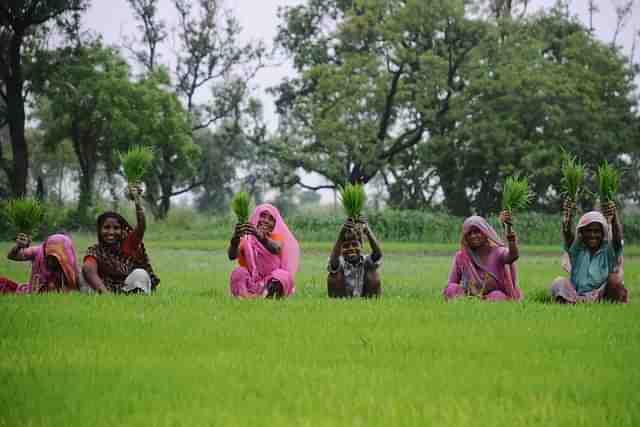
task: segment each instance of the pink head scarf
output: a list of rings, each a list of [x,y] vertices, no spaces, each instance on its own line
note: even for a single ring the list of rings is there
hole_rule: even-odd
[[[272,234],[279,236],[282,240],[282,249],[280,254],[281,262],[281,267],[293,274],[297,272],[299,267],[300,249],[298,242],[287,226],[280,214],[277,208],[270,204],[265,204],[257,205],[250,219],[250,223],[256,226],[262,212],[267,211],[275,220],[275,225]],[[246,261],[251,264],[251,260]]]
[[[46,256],[52,256],[56,258],[61,267],[65,282],[65,287],[72,289],[78,289],[78,271],[76,253],[72,240],[68,236],[61,234],[55,234],[48,237],[44,243],[37,247],[37,251],[32,266],[31,278],[30,282],[32,286],[37,284],[38,280],[42,285],[47,285],[52,282],[57,282],[55,273],[48,268],[46,261]]]
[[[497,233],[494,229],[483,217],[476,215],[469,217],[464,221],[462,228],[463,233],[462,238],[462,244],[463,248],[466,248],[466,241],[465,237],[470,230],[475,227],[481,231],[483,235],[488,238],[492,246],[505,246],[504,242],[500,239]]]

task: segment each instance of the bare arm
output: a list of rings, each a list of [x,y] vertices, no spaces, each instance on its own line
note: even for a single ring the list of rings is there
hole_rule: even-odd
[[[246,229],[248,224],[242,224],[238,223],[240,224],[236,224],[233,235],[231,237],[228,249],[228,256],[229,260],[233,260],[237,259],[239,255],[239,251],[240,241],[241,237],[247,234]]]
[[[517,236],[513,228],[513,218],[511,213],[507,210],[503,210],[500,214],[500,219],[503,224],[508,224],[506,237],[508,244],[508,252],[504,259],[505,264],[510,264],[516,261],[519,257],[519,251],[517,243]]]
[[[24,253],[24,249],[28,248],[31,243],[31,239],[26,235],[20,232],[17,236],[15,245],[9,252],[7,256],[8,260],[19,261],[27,261],[28,259]]]
[[[258,230],[254,229],[254,234],[260,243],[271,253],[275,255],[279,255],[281,251],[282,247],[281,243],[275,240],[271,239]]]
[[[603,210],[603,214],[611,226],[612,230],[612,243],[616,249],[620,249],[622,246],[623,238],[623,234],[622,225],[620,221],[618,211],[614,201],[612,201],[607,203]]]
[[[99,293],[108,293],[109,291],[107,287],[105,286],[103,281],[99,275],[97,265],[95,262],[84,262],[82,269],[83,275],[90,286]]]
[[[382,253],[381,248],[373,232],[366,221],[362,223],[363,225],[363,232],[368,239],[371,247],[372,252],[371,254],[371,258],[373,262],[378,262],[382,257]]]
[[[573,217],[576,207],[575,203],[567,199],[564,201],[563,208],[562,230],[564,242],[566,248],[570,248],[574,241],[575,235],[573,229]]]
[[[344,235],[348,227],[346,224],[342,226],[337,239],[333,247],[332,251],[330,255],[330,266],[332,270],[338,270],[340,263],[339,258],[341,254],[344,237]]]
[[[131,185],[129,189],[130,198],[134,201],[136,212],[136,216],[137,224],[136,228],[141,238],[143,237],[146,229],[146,220],[143,206],[141,197],[143,192],[141,187],[138,185]]]

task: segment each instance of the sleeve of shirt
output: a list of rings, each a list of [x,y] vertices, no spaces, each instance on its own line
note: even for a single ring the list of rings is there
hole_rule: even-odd
[[[335,274],[343,270],[342,258],[338,258],[339,261],[336,269],[333,269],[331,263],[331,257],[329,257],[327,265],[327,271],[332,274]]]
[[[22,254],[26,260],[28,260],[33,261],[41,247],[41,245],[36,245],[38,246],[32,246],[22,249]]]
[[[93,246],[88,248],[84,258],[83,259],[83,264],[87,264],[92,263],[96,265],[97,265],[97,257],[95,247],[94,248]]]
[[[382,255],[377,261],[373,261],[373,259],[371,255],[367,255],[365,258],[364,262],[365,264],[365,268],[368,270],[375,270],[379,268],[382,263]]]
[[[122,244],[122,250],[125,255],[130,257],[136,254],[142,242],[141,234],[137,228],[129,234],[127,238]]]

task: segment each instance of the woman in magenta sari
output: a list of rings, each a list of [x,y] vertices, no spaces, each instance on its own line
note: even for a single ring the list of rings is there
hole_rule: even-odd
[[[234,234],[229,244],[228,255],[230,260],[238,260],[239,266],[232,273],[230,279],[230,290],[232,295],[241,298],[255,298],[259,297],[276,298],[286,297],[295,292],[294,276],[298,269],[300,252],[298,242],[288,228],[277,209],[269,204],[260,204],[254,211],[248,223],[236,225]]]
[[[15,261],[30,261],[32,265],[30,281],[26,284],[19,284],[5,277],[0,277],[0,293],[29,293],[34,292],[41,293],[53,291],[64,292],[79,289],[78,278],[78,268],[76,260],[76,252],[72,240],[64,234],[55,234],[50,236],[40,245],[32,246],[30,238],[24,234],[19,234],[16,240],[16,245],[8,252],[8,259]]]
[[[466,219],[463,225],[461,244],[461,249],[456,253],[448,280],[448,284],[443,293],[445,299],[451,299],[462,296],[474,296],[487,300],[497,301],[502,300],[520,300],[523,296],[522,292],[517,285],[517,273],[515,263],[519,256],[515,232],[511,229],[507,234],[508,247],[504,244],[495,231],[483,217],[473,216]],[[502,222],[511,223],[511,216],[508,211],[504,211],[500,214]]]

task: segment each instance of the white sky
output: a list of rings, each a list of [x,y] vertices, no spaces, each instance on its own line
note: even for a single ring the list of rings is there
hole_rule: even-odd
[[[278,23],[277,12],[279,7],[290,6],[304,3],[304,0],[227,0],[226,6],[233,10],[243,29],[243,37],[244,41],[261,40],[271,47]],[[85,17],[85,26],[102,35],[108,44],[121,44],[123,37],[137,35],[136,23],[126,0],[93,0],[92,5]],[[276,122],[272,99],[263,90],[275,85],[284,77],[293,71],[287,63],[268,67],[260,71],[255,82],[265,106],[265,116],[272,129]],[[625,0],[598,0],[599,13],[595,16],[594,25],[600,38],[608,42],[612,39],[615,26],[615,6],[622,4]],[[630,53],[633,34],[640,30],[640,0],[635,0],[634,15],[628,23],[619,40],[624,45],[626,54]],[[178,17],[170,0],[160,0],[160,14],[170,27],[176,23]],[[588,0],[572,0],[571,11],[581,17],[584,22],[588,22]],[[532,0],[530,10],[534,11],[554,4],[556,0]],[[172,63],[172,49],[170,41],[162,54],[162,61]]]
[[[232,10],[238,19],[243,30],[242,36],[244,41],[261,40],[271,48],[279,22],[277,15],[278,8],[304,3],[304,0],[226,0],[226,6]],[[102,35],[107,44],[121,45],[123,37],[139,36],[131,10],[126,0],[94,0],[84,19],[84,26]],[[282,78],[294,72],[285,60],[282,64],[269,66],[259,72],[254,83],[258,94],[264,105],[265,118],[270,128],[274,129],[277,123],[272,97],[265,93],[266,89],[279,83]],[[623,4],[625,0],[597,0],[599,11],[594,18],[594,26],[598,36],[607,43],[612,40],[616,22],[615,7]],[[623,45],[625,54],[630,54],[633,37],[640,29],[640,0],[636,0],[633,9],[633,14],[619,38],[619,44]],[[171,29],[177,21],[177,15],[170,0],[160,0],[160,15]],[[580,17],[583,22],[588,23],[588,0],[572,0],[570,4],[571,11]],[[552,6],[556,0],[532,0],[529,10],[534,11]],[[162,52],[162,61],[171,64],[173,51],[170,41]],[[306,177],[314,186],[321,181],[317,177]],[[331,194],[323,194],[323,200],[332,199]],[[199,94],[206,99],[207,93]],[[636,55],[637,62],[640,51]]]

